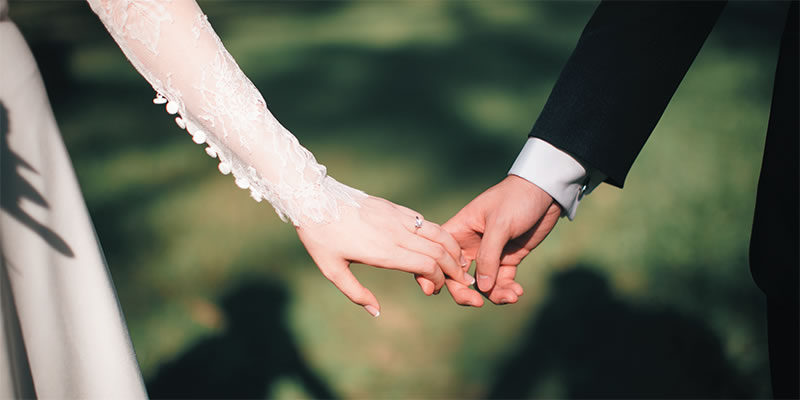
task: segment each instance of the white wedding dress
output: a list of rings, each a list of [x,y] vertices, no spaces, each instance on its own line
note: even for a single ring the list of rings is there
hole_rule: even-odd
[[[2,139],[0,194],[0,305],[0,398],[146,398],[146,393],[118,301],[71,165],[54,119],[35,61],[15,25],[8,19],[7,0],[0,0],[0,135]],[[249,192],[256,201],[269,201],[281,217],[299,226],[336,220],[343,207],[357,207],[366,194],[335,181],[304,147],[271,115],[261,94],[250,82],[221,43],[194,0],[89,0],[90,5],[132,64],[157,92],[153,101],[175,116],[177,126],[188,131],[187,139],[203,145],[208,156],[219,158],[219,172],[233,175],[233,183]]]

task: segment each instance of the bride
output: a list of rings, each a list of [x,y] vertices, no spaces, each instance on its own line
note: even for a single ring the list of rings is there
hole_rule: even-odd
[[[355,303],[377,318],[381,309],[374,295],[357,281],[348,266],[355,262],[413,273],[426,295],[440,290],[447,276],[469,286],[475,280],[461,269],[466,264],[456,241],[436,224],[424,220],[419,213],[347,186],[327,175],[326,170],[269,111],[264,100],[227,51],[194,0],[88,0],[91,7],[135,68],[156,90],[154,101],[175,117],[175,125],[219,163],[219,172],[232,175],[232,182],[259,202],[268,201],[283,220],[293,223],[299,238],[325,277]],[[146,398],[142,380],[113,288],[70,163],[53,118],[36,65],[17,28],[7,19],[7,0],[0,0],[0,71],[0,135],[2,139],[2,180],[0,224],[0,299],[2,303],[0,341],[0,397],[91,398]]]

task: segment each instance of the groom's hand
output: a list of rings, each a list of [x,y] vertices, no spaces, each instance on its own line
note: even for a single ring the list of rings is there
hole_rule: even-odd
[[[461,247],[465,258],[470,262],[475,259],[477,263],[476,272],[477,286],[492,302],[498,304],[515,303],[523,293],[521,285],[514,281],[517,266],[549,233],[556,224],[561,213],[561,207],[545,192],[535,185],[524,179],[514,175],[510,175],[501,182],[485,191],[469,203],[443,226],[454,237]],[[446,283],[451,295],[458,304],[480,307],[483,303],[481,296],[461,283],[448,279]]]

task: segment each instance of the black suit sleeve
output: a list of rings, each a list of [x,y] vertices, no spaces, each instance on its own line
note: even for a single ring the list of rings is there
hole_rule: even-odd
[[[546,141],[606,174],[608,183],[621,187],[632,164],[663,113],[668,103],[714,25],[726,3],[718,2],[633,1],[629,2],[602,1],[585,28],[576,47],[563,70],[530,134]]]

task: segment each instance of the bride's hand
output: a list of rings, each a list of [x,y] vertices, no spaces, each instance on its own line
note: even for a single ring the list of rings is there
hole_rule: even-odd
[[[399,270],[416,274],[419,283],[426,295],[438,292],[444,284],[446,275],[466,285],[474,284],[474,278],[460,268],[464,263],[460,247],[453,237],[434,222],[422,221],[422,227],[416,228],[416,217],[422,218],[421,214],[383,199],[370,196],[361,202],[360,208],[345,207],[338,220],[323,224],[306,224],[302,227],[297,227],[298,236],[323,274],[328,279],[353,302],[362,306],[373,316],[379,316],[380,306],[372,292],[360,284],[349,268],[351,261],[383,268]]]

